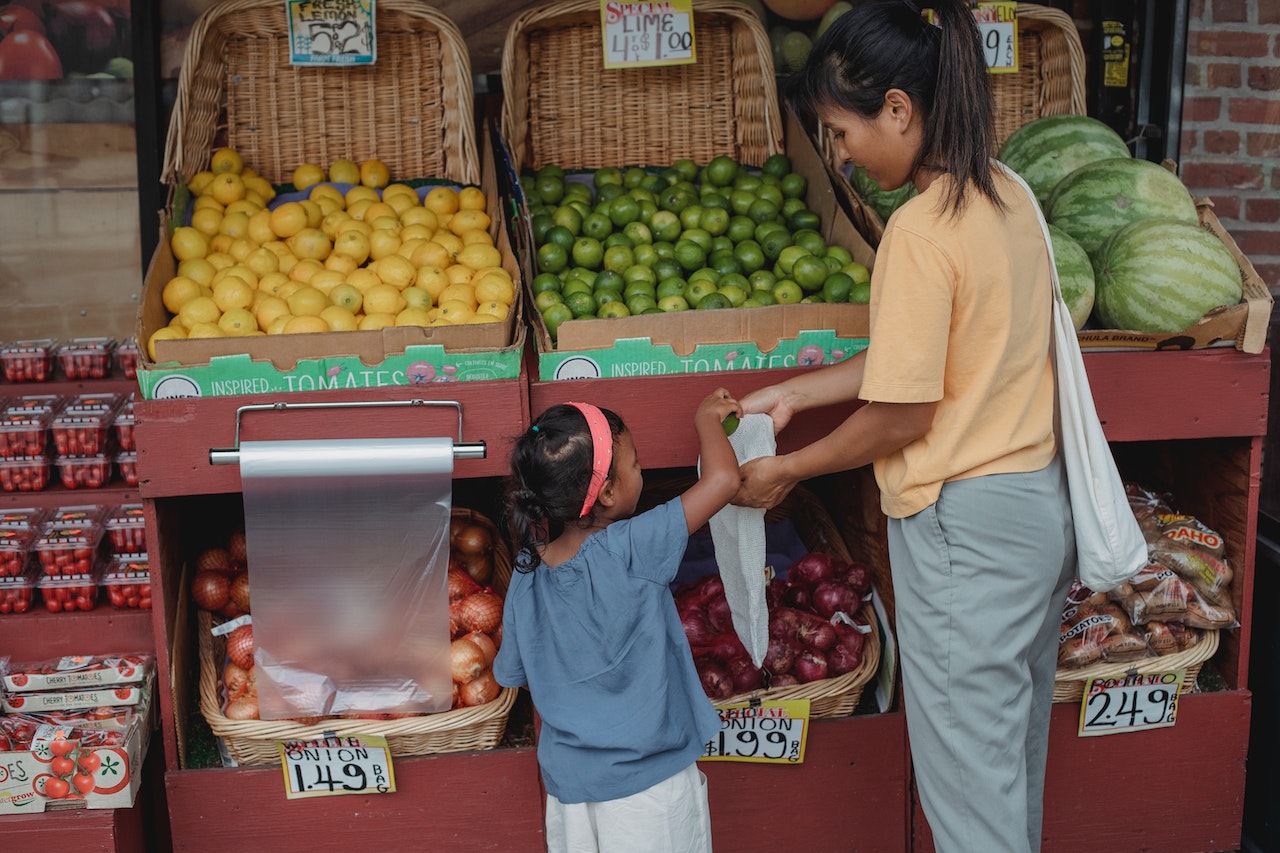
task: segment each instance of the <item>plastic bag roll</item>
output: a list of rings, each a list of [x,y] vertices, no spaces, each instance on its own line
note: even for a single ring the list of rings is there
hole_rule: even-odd
[[[282,719],[343,714],[370,715],[447,711],[452,705],[447,577],[454,446],[449,438],[368,439],[241,442],[240,460],[252,593],[256,677],[261,719]]]

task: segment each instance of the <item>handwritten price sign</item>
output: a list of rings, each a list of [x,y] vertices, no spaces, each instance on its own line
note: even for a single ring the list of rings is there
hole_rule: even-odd
[[[702,760],[722,760],[769,763],[798,764],[803,762],[809,720],[810,704],[808,699],[717,706],[721,721],[721,731],[707,743]]]
[[[1018,69],[1016,2],[981,2],[972,10],[983,40],[984,51],[989,71],[993,73],[1016,73]]]
[[[363,65],[376,63],[375,0],[286,0],[287,5],[291,60],[292,65]]]
[[[392,793],[396,789],[391,759],[385,738],[371,735],[348,736],[326,733],[326,737],[308,741],[282,741],[277,743],[282,761],[287,799],[350,794]]]
[[[670,0],[666,2],[621,2],[617,0],[601,0],[601,14],[605,68],[619,68],[692,63],[696,62],[692,0]]]
[[[1178,698],[1182,681],[1186,673],[1185,669],[1172,672],[1129,676],[1118,678],[1094,678],[1087,682],[1082,700],[1079,736],[1092,736],[1173,726],[1176,721]]]

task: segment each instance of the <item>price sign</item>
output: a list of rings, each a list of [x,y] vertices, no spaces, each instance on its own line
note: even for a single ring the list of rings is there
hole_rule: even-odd
[[[623,2],[619,0],[601,0],[601,13],[604,68],[619,68],[696,63],[692,0],[668,0],[664,2]]]
[[[307,741],[277,741],[283,767],[286,796],[291,799],[349,794],[379,794],[395,792],[394,771],[385,738],[371,735],[345,736],[327,732],[324,737]]]
[[[292,65],[357,65],[372,64],[376,61],[375,0],[285,0],[289,30],[289,40]]]
[[[768,763],[798,764],[803,762],[809,719],[810,703],[807,699],[716,706],[721,719],[721,731],[707,743],[702,759]]]
[[[979,2],[973,11],[983,41],[984,51],[989,71],[993,73],[1016,73],[1018,69],[1016,2]]]
[[[1086,684],[1082,701],[1079,732],[1079,736],[1092,736],[1173,726],[1176,722],[1177,702],[1182,681],[1186,673],[1185,669],[1172,672],[1127,676],[1116,678],[1092,678]]]

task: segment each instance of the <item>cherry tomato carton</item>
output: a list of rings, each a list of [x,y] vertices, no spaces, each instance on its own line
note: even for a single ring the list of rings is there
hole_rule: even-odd
[[[68,709],[53,709],[24,715],[34,722],[40,724],[49,724],[61,727],[73,727],[105,732],[122,732],[128,729],[137,711],[137,706],[124,706],[104,705],[92,708]]]
[[[53,365],[53,355],[57,342],[52,339],[19,340],[0,347],[0,364],[6,381],[14,383],[31,382],[45,382],[51,378]]]
[[[115,608],[151,610],[151,588],[148,556],[144,554],[114,557],[109,564],[103,580],[108,598]]]
[[[36,538],[32,546],[44,574],[48,576],[83,576],[92,572],[103,536],[103,528],[95,524],[82,527],[48,528]]]
[[[113,413],[109,410],[85,412],[65,410],[55,416],[50,423],[50,431],[56,453],[60,456],[90,456],[105,452],[111,423],[114,419]]]
[[[130,337],[119,344],[116,353],[122,374],[127,378],[132,379],[136,378],[139,355],[139,347],[136,340]]]
[[[25,411],[45,411],[51,413],[58,411],[66,404],[67,398],[54,394],[34,394],[15,397],[5,402],[4,412]]]
[[[134,404],[131,396],[123,405],[115,417],[113,425],[118,447],[124,451],[132,451],[136,449],[134,434],[134,429],[136,421],[134,411]]]
[[[98,504],[84,504],[80,505],[59,506],[54,509],[49,517],[42,523],[45,530],[73,528],[97,525],[107,517],[107,508]]]
[[[109,392],[90,392],[75,395],[65,401],[62,411],[74,414],[91,413],[98,412],[113,413],[119,408],[123,401],[122,395]]]
[[[0,530],[21,530],[32,531],[38,528],[45,519],[46,511],[41,508],[16,508],[0,509]]]
[[[99,453],[89,456],[61,456],[56,459],[62,485],[68,489],[91,488],[100,488],[108,484],[111,479],[113,458],[104,453]]]
[[[42,455],[25,455],[8,458],[0,458],[0,488],[7,492],[24,491],[38,491],[46,488],[50,480],[51,467],[49,459]]]
[[[34,533],[31,529],[2,529],[0,533],[0,578],[11,577],[18,577],[23,575],[29,561],[30,546]]]
[[[86,574],[55,575],[45,575],[39,579],[38,584],[46,610],[53,613],[90,611],[96,609],[100,588],[99,578],[100,572],[94,571]]]
[[[115,457],[121,478],[127,485],[136,487],[139,483],[139,479],[137,471],[137,452],[136,451],[121,451]]]
[[[11,458],[21,456],[39,456],[45,453],[49,428],[52,421],[52,412],[42,409],[17,409],[4,412],[0,417],[0,457]]]
[[[119,505],[108,517],[106,523],[107,533],[112,553],[117,556],[143,554],[147,551],[145,517],[142,504],[137,503]]]
[[[35,600],[36,584],[31,572],[27,572],[16,576],[0,576],[0,615],[21,614],[30,611]]]
[[[65,377],[70,380],[99,379],[108,376],[117,343],[112,337],[95,337],[93,338],[74,338],[60,345],[56,351],[59,364]]]
[[[89,686],[135,684],[147,681],[154,664],[154,655],[144,652],[140,653],[94,655],[69,655],[33,662],[12,662],[3,677],[3,690],[9,692],[36,692]]]

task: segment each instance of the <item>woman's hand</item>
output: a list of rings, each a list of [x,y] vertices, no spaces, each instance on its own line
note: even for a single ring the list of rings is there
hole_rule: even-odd
[[[766,456],[750,460],[739,467],[741,482],[737,493],[731,502],[735,505],[768,509],[778,505],[789,493],[797,483],[786,474],[784,457]]]
[[[773,422],[775,435],[784,429],[796,411],[791,396],[781,384],[764,387],[749,393],[740,400],[743,414],[764,413],[770,415]]]

